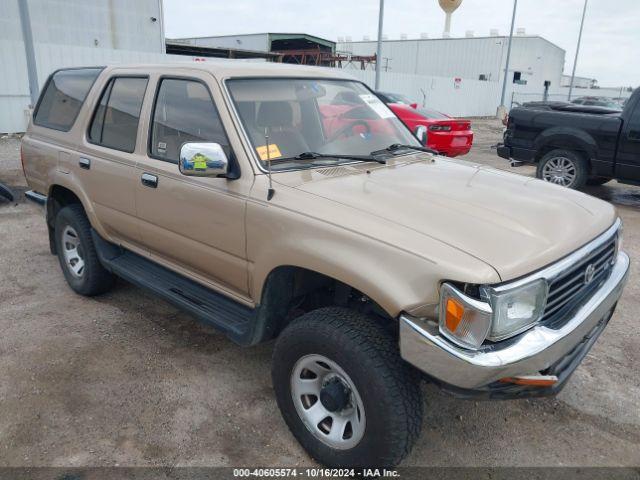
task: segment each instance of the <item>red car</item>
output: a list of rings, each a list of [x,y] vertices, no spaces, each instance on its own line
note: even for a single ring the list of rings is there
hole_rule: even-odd
[[[446,156],[453,157],[467,154],[471,149],[473,138],[470,120],[455,119],[445,114],[432,110],[419,107],[415,104],[397,103],[387,103],[388,107],[413,131],[420,125],[427,127],[428,134],[426,146],[435,150]]]

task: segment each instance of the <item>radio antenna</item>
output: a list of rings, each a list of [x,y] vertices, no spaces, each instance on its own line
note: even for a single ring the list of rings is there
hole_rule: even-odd
[[[271,168],[270,149],[268,127],[265,127],[265,139],[267,159],[267,164],[269,184],[267,199],[269,201],[274,197],[275,191],[273,187],[272,178]]]

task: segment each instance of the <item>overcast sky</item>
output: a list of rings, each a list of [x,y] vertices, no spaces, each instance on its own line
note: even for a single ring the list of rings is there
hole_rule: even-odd
[[[166,37],[207,36],[243,33],[276,32],[307,33],[334,40],[339,36],[351,36],[353,40],[361,40],[364,34],[376,39],[377,31],[378,0],[164,0]],[[640,66],[638,51],[640,44],[640,0],[589,0],[577,75],[597,78],[601,86],[639,86]],[[515,27],[525,27],[528,34],[541,35],[566,50],[565,74],[571,73],[584,0],[519,0]],[[435,0],[385,0],[384,33],[391,38],[399,38],[401,32],[417,39],[422,31],[433,37],[441,37],[445,16]],[[473,30],[477,36],[488,35],[490,29],[497,28],[501,34],[508,34],[513,4],[513,0],[464,0],[460,8],[453,15],[452,36],[464,36],[466,30]]]

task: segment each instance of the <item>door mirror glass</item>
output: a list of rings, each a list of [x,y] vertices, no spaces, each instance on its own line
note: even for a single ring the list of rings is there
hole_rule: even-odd
[[[182,174],[188,176],[200,176],[207,177],[224,176],[228,173],[229,161],[220,144],[216,143],[184,143],[180,150],[179,169]]]
[[[418,140],[419,140],[422,145],[426,145],[427,143],[427,129],[424,125],[420,125],[415,128],[414,134]]]

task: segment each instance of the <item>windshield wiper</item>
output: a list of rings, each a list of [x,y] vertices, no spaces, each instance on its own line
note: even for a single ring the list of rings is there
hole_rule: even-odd
[[[399,144],[395,143],[384,149],[372,152],[371,151],[371,155],[373,156],[390,152],[391,153],[401,150],[405,149],[420,151],[438,155],[440,153],[436,151],[427,147],[416,146],[405,144]]]
[[[293,157],[280,158],[272,160],[273,163],[279,163],[294,160],[308,160],[323,159],[327,158],[332,159],[338,159],[362,161],[371,161],[383,164],[387,164],[385,159],[377,158],[371,155],[351,155],[329,154],[325,154],[314,152],[305,152]]]

